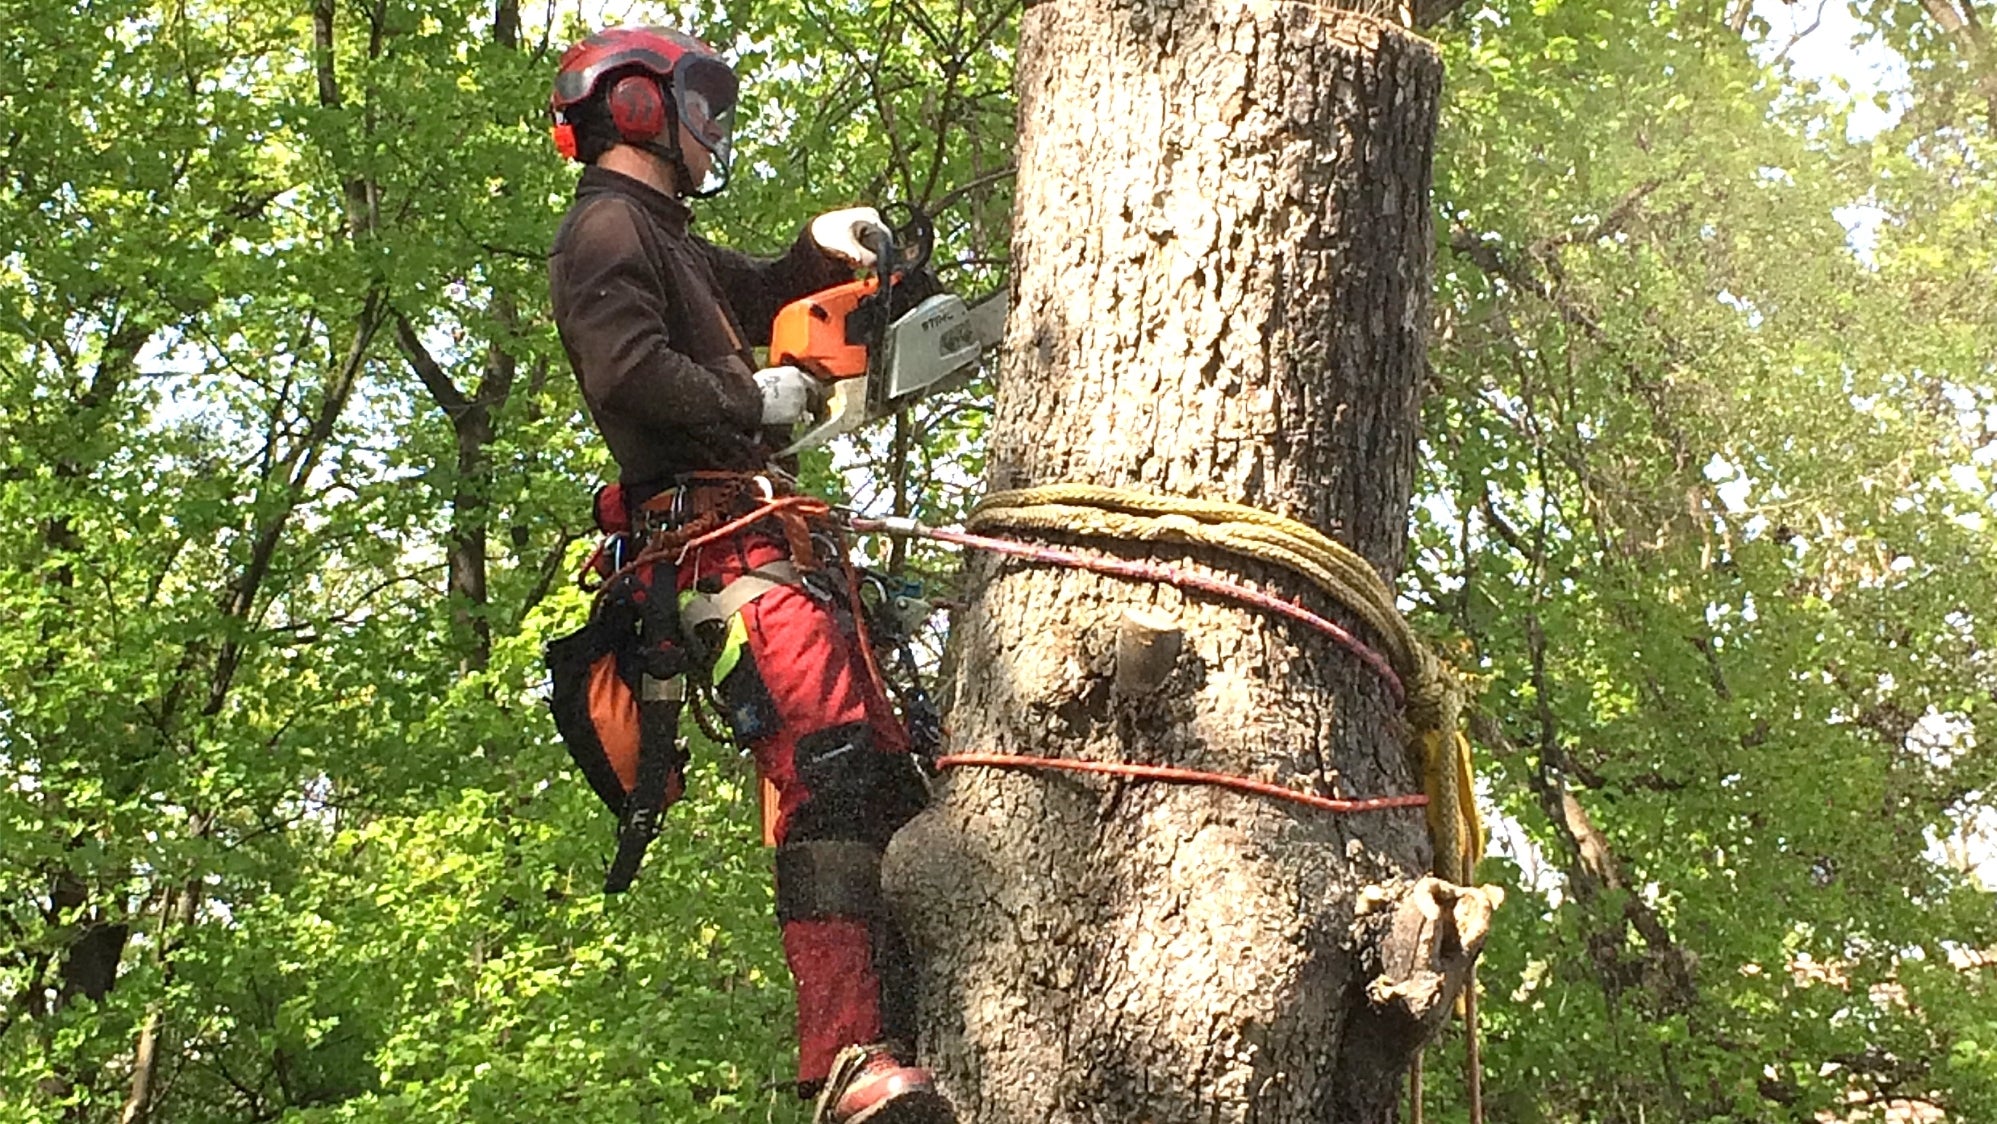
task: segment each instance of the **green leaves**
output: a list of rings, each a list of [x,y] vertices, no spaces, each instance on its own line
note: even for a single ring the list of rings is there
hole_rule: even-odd
[[[396,3],[381,5],[22,8],[0,22],[0,123],[16,139],[1,187],[0,512],[18,532],[0,544],[1,680],[0,761],[0,1118],[26,1121],[129,1112],[134,1067],[151,1065],[150,1119],[795,1119],[789,979],[777,945],[749,768],[711,745],[631,896],[599,896],[611,825],[558,748],[542,702],[541,646],[585,611],[568,587],[607,461],[578,404],[545,308],[543,257],[574,177],[545,139],[546,82],[568,30],[525,26],[506,4]],[[771,249],[789,241],[814,206],[862,200],[939,203],[940,265],[973,292],[1001,283],[1011,114],[1005,56],[989,46],[1011,9],[897,6],[710,12],[708,37],[737,43],[752,94],[739,183],[703,220],[725,240]],[[809,19],[853,53],[799,55],[787,30]],[[933,425],[953,435],[976,431],[960,401]]]
[[[1927,842],[1988,799],[1975,700],[1992,690],[1978,607],[1993,598],[1990,541],[1950,519],[1990,508],[1988,432],[1972,416],[1992,385],[1988,349],[1950,345],[1955,316],[1989,329],[1989,305],[1955,299],[1945,315],[1911,306],[1906,294],[1950,287],[1941,260],[1984,261],[1991,237],[1929,217],[1979,198],[1973,181],[1938,182],[1946,161],[1894,155],[1933,143],[1898,136],[1875,152],[1819,125],[1837,112],[1752,62],[1742,44],[1683,10],[1649,15],[1540,5],[1529,15],[1491,9],[1452,50],[1452,101],[1438,167],[1441,392],[1429,402],[1428,501],[1416,505],[1418,573],[1438,632],[1463,636],[1483,689],[1491,791],[1515,825],[1518,903],[1540,914],[1514,955],[1490,951],[1493,1084],[1551,1119],[1786,1119],[1864,1098],[1915,1097],[1961,1113],[1979,1094],[1924,1058],[1991,1001],[1979,984],[1918,954],[1919,933],[1981,946],[1992,922],[1989,895],[1936,857]],[[1839,220],[1902,177],[1917,183],[1863,254]],[[1905,1000],[1909,978],[1930,974],[1950,984]],[[1895,251],[1901,239],[1949,244],[1944,254]],[[1676,961],[1695,966],[1689,992],[1666,970]],[[1517,1063],[1547,1082],[1511,1078]]]

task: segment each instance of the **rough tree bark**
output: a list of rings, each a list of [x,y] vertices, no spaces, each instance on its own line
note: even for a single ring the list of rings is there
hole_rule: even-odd
[[[1014,302],[991,442],[993,489],[1072,480],[1252,503],[1330,530],[1391,578],[1404,556],[1431,253],[1430,160],[1442,68],[1432,47],[1395,24],[1361,13],[1273,0],[1057,0],[1024,13],[1019,48],[1020,152],[1014,235]],[[1450,889],[1419,878],[1431,860],[1419,809],[1341,816],[1216,789],[1116,783],[1047,772],[953,770],[933,807],[896,838],[885,877],[923,965],[924,1050],[970,1122],[1390,1121],[1412,1052],[1441,1023],[1481,934],[1454,931]],[[1379,678],[1321,637],[1228,603],[1069,570],[977,559],[971,565],[973,600],[954,622],[959,672],[951,718],[953,750],[1172,764],[1253,776],[1344,797],[1416,791],[1397,710]],[[1116,684],[1117,641],[1130,611],[1179,636],[1161,685],[1154,667]],[[1358,630],[1357,622],[1286,573],[1197,553],[1190,563],[1288,594]],[[1177,562],[1187,555],[1161,547],[1121,553]]]

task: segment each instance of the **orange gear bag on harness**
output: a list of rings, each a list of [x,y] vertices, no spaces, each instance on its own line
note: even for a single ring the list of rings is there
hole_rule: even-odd
[[[638,543],[629,534],[611,533],[612,562],[584,627],[547,645],[545,661],[551,676],[551,704],[557,729],[567,749],[593,790],[618,818],[618,849],[606,877],[606,894],[627,890],[657,829],[663,812],[683,794],[687,753],[679,737],[679,716],[685,700],[685,674],[692,662],[680,631],[676,606],[676,573],[671,562],[640,559],[622,566],[621,552],[637,555]],[[609,523],[599,496],[598,523]]]

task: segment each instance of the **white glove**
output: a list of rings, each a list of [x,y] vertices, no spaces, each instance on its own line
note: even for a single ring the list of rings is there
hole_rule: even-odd
[[[850,266],[871,268],[876,265],[875,254],[865,246],[861,237],[864,232],[877,231],[884,235],[889,232],[876,208],[863,206],[842,209],[825,213],[812,220],[809,226],[810,237],[822,251]]]
[[[763,400],[762,424],[790,426],[803,419],[823,396],[826,390],[821,382],[796,366],[785,365],[757,370],[752,376]]]

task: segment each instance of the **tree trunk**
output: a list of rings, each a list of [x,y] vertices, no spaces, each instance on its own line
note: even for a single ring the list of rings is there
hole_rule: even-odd
[[[462,667],[468,672],[485,670],[490,661],[491,629],[488,613],[487,569],[492,469],[489,447],[494,437],[493,411],[481,402],[452,418],[457,456],[457,481],[452,500],[452,520],[447,552],[449,593],[453,608],[453,618],[461,638],[470,645]]]
[[[1391,579],[1404,557],[1427,312],[1430,159],[1442,67],[1429,44],[1373,16],[1290,2],[1062,0],[1029,8],[1020,27],[1020,123],[1013,308],[989,454],[993,489],[1073,480],[1247,503],[1304,520],[1343,539]],[[1420,809],[1341,815],[1213,788],[1110,782],[1047,772],[954,769],[932,808],[896,838],[885,876],[923,966],[924,1051],[969,1122],[1392,1121],[1403,1074],[1468,969],[1450,928],[1449,890],[1417,880],[1431,861]],[[1417,792],[1398,711],[1380,678],[1322,637],[1228,602],[1093,574],[982,558],[971,562],[972,603],[955,621],[959,675],[951,718],[953,751],[1149,762],[1251,776],[1325,794],[1360,796]],[[1365,632],[1292,575],[1217,554],[1133,546],[1115,551],[1246,578]],[[1168,667],[1115,675],[1119,630],[1127,609],[1180,634]]]

